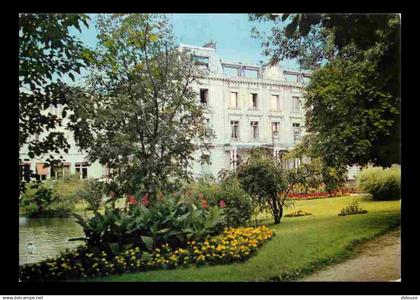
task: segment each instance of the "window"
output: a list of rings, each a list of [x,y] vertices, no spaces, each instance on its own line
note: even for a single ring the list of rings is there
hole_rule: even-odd
[[[272,109],[274,111],[279,111],[281,110],[280,103],[280,99],[279,95],[271,95]]]
[[[295,112],[300,112],[300,102],[299,97],[292,97],[292,111]]]
[[[88,168],[89,164],[85,162],[78,162],[80,163],[76,163],[75,166],[76,174],[77,174],[79,178],[83,179],[87,178],[88,174]]]
[[[200,104],[204,106],[207,106],[208,104],[208,89],[200,89]]]
[[[294,142],[298,142],[296,141],[300,140],[301,131],[300,124],[298,123],[293,123],[293,130]]]
[[[30,171],[31,162],[26,160],[20,163],[21,180],[22,179],[24,179],[26,181],[30,181],[31,175],[31,169]]]
[[[252,121],[250,125],[251,125],[251,138],[254,140],[258,140],[259,136],[258,123],[258,121]]]
[[[230,108],[234,108],[234,109],[238,108],[238,98],[237,100],[238,93],[236,92],[230,92]]]
[[[280,124],[279,122],[272,122],[272,132],[273,136],[278,136],[279,132],[279,128]]]
[[[255,110],[256,108],[257,110],[258,104],[258,95],[255,93],[251,93],[250,96],[250,108]]]
[[[203,66],[206,68],[210,67],[209,66],[209,57],[201,56],[193,56],[193,62],[196,64],[194,65]]]
[[[63,178],[61,177],[68,176],[70,173],[70,163],[66,162],[63,162],[63,163],[56,165],[51,165],[51,178],[56,179]]]
[[[231,121],[231,138],[234,139],[239,139],[239,121]]]
[[[42,163],[36,163],[36,178],[40,180],[46,180],[46,177],[49,173],[49,168],[46,164],[41,162]]]

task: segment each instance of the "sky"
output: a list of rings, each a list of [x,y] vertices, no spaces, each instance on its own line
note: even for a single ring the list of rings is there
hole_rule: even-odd
[[[175,37],[177,43],[190,45],[201,46],[211,41],[216,42],[216,51],[219,57],[223,60],[248,64],[259,64],[260,61],[267,62],[268,58],[262,55],[262,49],[259,41],[251,37],[251,29],[255,26],[260,30],[268,31],[272,27],[272,22],[262,22],[250,21],[247,14],[166,14],[172,24]],[[91,19],[89,28],[83,27],[80,34],[76,29],[72,32],[91,48],[95,48],[96,42],[95,15],[89,15]],[[299,69],[298,65],[291,61],[283,61],[280,66],[287,69]]]

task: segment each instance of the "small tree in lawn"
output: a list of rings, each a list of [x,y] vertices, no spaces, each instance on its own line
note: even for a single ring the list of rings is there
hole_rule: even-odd
[[[261,149],[251,151],[249,159],[238,167],[237,171],[237,175],[242,186],[256,201],[261,210],[269,210],[273,216],[275,225],[280,223],[283,213],[284,207],[287,205],[286,200],[289,193],[295,184],[302,182],[303,179],[312,176],[311,169],[302,166],[296,169],[287,170],[283,168],[280,161],[272,156],[271,152]]]
[[[195,152],[201,150],[201,160],[208,160],[209,143],[212,133],[206,126],[203,107],[199,105],[196,94],[192,88],[192,83],[202,74],[196,67],[190,55],[177,49],[171,31],[164,17],[146,14],[112,15],[98,15],[97,26],[99,32],[94,67],[87,86],[90,96],[84,97],[82,92],[77,100],[79,105],[76,109],[76,116],[85,116],[85,123],[77,125],[90,133],[89,138],[79,139],[78,144],[87,149],[91,160],[98,160],[110,169],[113,185],[112,192],[113,198],[126,194],[141,196],[147,193],[153,200],[159,191],[175,191],[182,180],[188,180],[191,176],[190,166]]]

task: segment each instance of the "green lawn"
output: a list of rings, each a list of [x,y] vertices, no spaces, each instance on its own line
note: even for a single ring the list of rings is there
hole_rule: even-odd
[[[228,265],[184,268],[180,269],[143,272],[96,278],[90,280],[97,281],[255,281],[296,279],[325,265],[350,257],[352,248],[360,241],[372,238],[389,230],[400,224],[400,201],[373,201],[364,196],[343,197],[295,201],[295,209],[302,209],[311,213],[311,216],[288,218],[283,218],[281,224],[269,225],[276,235],[258,250],[256,255],[251,258],[246,262]],[[338,212],[355,198],[359,198],[362,208],[368,210],[367,214],[338,217]],[[270,220],[266,219],[267,224],[270,224]]]

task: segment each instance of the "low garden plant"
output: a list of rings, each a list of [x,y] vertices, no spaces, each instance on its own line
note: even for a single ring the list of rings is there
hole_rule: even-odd
[[[285,215],[285,217],[296,217],[312,215],[312,214],[303,210],[299,209],[300,210],[296,210]]]
[[[104,251],[110,255],[118,253],[127,249],[138,247],[142,250],[150,250],[168,243],[172,249],[186,246],[187,240],[194,240],[201,241],[222,231],[224,222],[224,208],[219,205],[211,206],[206,199],[195,199],[183,193],[173,193],[152,202],[146,193],[139,201],[132,195],[127,198],[127,207],[119,208],[106,204],[104,214],[96,212],[94,216],[87,220],[75,213],[76,220],[84,229],[85,237],[79,238],[85,241],[88,248],[94,252]]]
[[[184,247],[174,249],[167,243],[155,248],[151,251],[143,250],[139,247],[133,247],[113,256],[109,256],[104,250],[96,253],[90,251],[86,246],[82,246],[72,251],[67,251],[57,258],[48,259],[43,262],[21,266],[19,270],[19,278],[23,281],[38,281],[78,279],[105,275],[135,272],[160,269],[169,269],[192,265],[200,266],[207,265],[226,264],[248,260],[264,242],[273,236],[273,232],[265,225],[258,227],[234,228],[227,228],[220,235],[201,241],[188,241]]]
[[[348,206],[344,207],[338,215],[339,216],[343,216],[357,214],[364,214],[368,212],[368,211],[361,208],[359,203],[357,200],[353,200]]]
[[[235,178],[231,177],[223,180],[218,184],[212,181],[200,180],[196,183],[191,184],[186,187],[186,192],[196,199],[200,200],[207,199],[209,204],[215,206],[220,205],[224,207],[225,215],[225,227],[237,227],[249,225],[250,223],[253,212],[253,201],[249,194],[241,187],[239,181]]]

